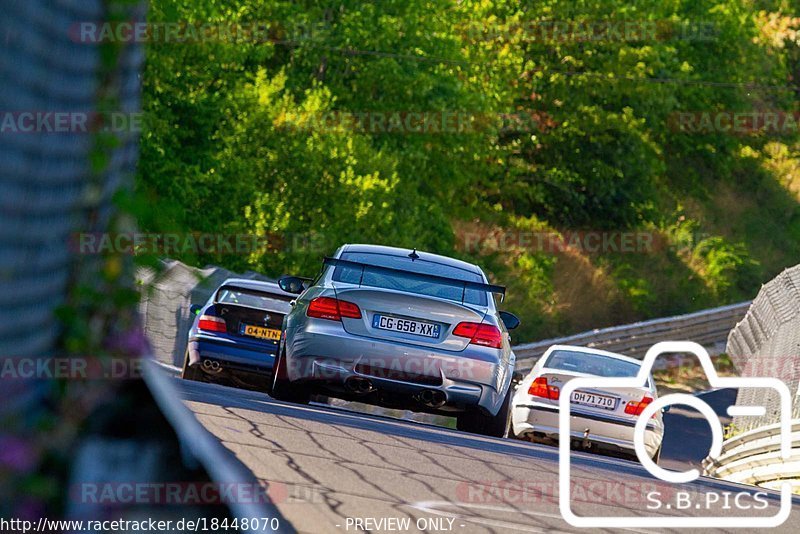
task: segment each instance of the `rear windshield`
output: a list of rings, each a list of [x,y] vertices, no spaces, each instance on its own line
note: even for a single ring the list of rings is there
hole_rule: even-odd
[[[545,363],[545,367],[552,369],[571,371],[606,377],[635,377],[638,373],[640,368],[639,364],[607,356],[582,352],[561,350],[555,350]]]
[[[287,314],[291,309],[289,302],[292,298],[282,296],[234,287],[223,286],[218,292],[216,302],[272,311],[279,311]]]
[[[465,290],[463,285],[457,282],[449,283],[429,280],[423,275],[432,275],[466,281],[481,283],[485,283],[481,275],[460,268],[422,260],[411,260],[410,258],[370,253],[343,253],[340,259],[371,265],[407,271],[403,273],[393,273],[365,268],[362,276],[362,268],[338,265],[334,268],[333,281],[338,282],[390,289],[462,302],[475,305],[486,306],[488,301],[487,292],[469,288]]]

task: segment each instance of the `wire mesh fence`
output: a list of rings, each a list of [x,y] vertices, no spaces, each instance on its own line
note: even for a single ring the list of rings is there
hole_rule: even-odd
[[[762,376],[779,378],[786,383],[792,393],[798,390],[800,379],[800,264],[785,271],[763,286],[743,320],[729,333],[727,351],[740,376]],[[732,421],[736,431],[747,431],[777,422],[780,413],[778,407],[778,396],[770,391],[748,388],[740,391],[737,400],[737,405],[766,406],[766,415],[759,417],[737,417]],[[800,397],[794,396],[792,418],[800,418]]]

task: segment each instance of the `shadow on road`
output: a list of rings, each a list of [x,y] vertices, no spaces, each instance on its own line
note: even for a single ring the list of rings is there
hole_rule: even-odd
[[[672,407],[670,411],[664,415],[665,431],[665,436],[662,447],[661,465],[666,468],[682,471],[693,468],[701,469],[701,462],[708,454],[711,443],[711,432],[708,422],[698,411],[688,407],[677,405]],[[699,395],[701,399],[710,405],[719,417],[723,427],[729,423],[731,419],[726,412],[728,406],[735,404],[737,389],[721,389]]]

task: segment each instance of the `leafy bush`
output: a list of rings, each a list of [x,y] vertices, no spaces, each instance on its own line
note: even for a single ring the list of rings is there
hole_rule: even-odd
[[[741,243],[733,244],[726,242],[723,238],[716,236],[702,240],[694,250],[694,257],[704,264],[703,272],[705,280],[715,295],[722,301],[730,301],[732,297],[741,298],[752,293],[754,287],[757,287],[760,278],[759,263],[751,259],[745,246]]]
[[[148,232],[191,231],[285,236],[279,248],[242,255],[203,254],[178,258],[196,264],[217,263],[233,269],[256,268],[274,276],[291,270],[313,275],[321,257],[343,242],[368,241],[459,255],[453,228],[466,221],[488,221],[495,227],[518,230],[520,220],[535,220],[552,232],[651,229],[670,245],[650,255],[589,254],[568,268],[580,271],[594,299],[588,315],[585,296],[559,286],[571,283],[561,270],[567,262],[541,250],[505,251],[474,259],[519,293],[507,302],[522,310],[525,337],[567,331],[595,316],[598,324],[679,312],[753,296],[760,282],[800,256],[800,224],[794,159],[765,135],[696,134],[675,128],[674,113],[764,109],[795,110],[792,91],[781,90],[800,61],[785,5],[770,0],[758,3],[758,14],[749,0],[541,2],[523,6],[510,0],[436,3],[419,0],[308,2],[257,0],[223,3],[210,0],[153,0],[150,22],[269,22],[271,38],[265,42],[150,43],[144,81],[144,103],[148,129],[142,141],[138,188],[155,207],[140,222]],[[340,124],[320,125],[319,117],[358,114],[473,113],[479,126],[467,132],[368,131]],[[659,31],[650,36],[588,40],[540,33],[552,21],[594,25],[627,20],[652,23]],[[799,136],[789,133],[780,143],[793,148]],[[701,24],[710,34],[692,34]]]

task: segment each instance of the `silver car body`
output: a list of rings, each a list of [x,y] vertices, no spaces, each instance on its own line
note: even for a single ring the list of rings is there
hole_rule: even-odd
[[[357,398],[363,402],[382,405],[405,405],[406,408],[435,413],[455,413],[478,406],[491,415],[498,413],[510,386],[515,359],[508,333],[498,314],[493,295],[485,291],[482,296],[473,294],[471,303],[384,287],[372,287],[362,279],[343,280],[334,266],[326,265],[317,279],[298,297],[293,310],[286,318],[284,351],[289,381],[305,383],[316,391],[325,391],[347,399],[354,393],[347,388],[353,378],[364,379],[371,385],[370,390],[360,392]],[[332,258],[382,265],[400,265],[404,271],[429,274],[433,272],[450,276],[456,275],[477,283],[488,283],[484,273],[475,265],[443,256],[414,251],[415,259],[410,258],[410,250],[372,245],[343,245]],[[329,297],[357,304],[363,317],[357,318],[344,317],[339,321],[308,317],[307,310],[310,302],[317,297]],[[463,321],[492,324],[502,332],[502,347],[496,348],[471,344],[469,339],[452,335],[456,325]],[[378,329],[375,324],[377,314],[395,319],[420,321],[437,326],[438,337],[426,337],[416,334]],[[423,390],[443,392],[447,403],[435,407],[418,405],[412,402]]]
[[[572,377],[585,376],[604,376],[599,374],[573,371],[567,369],[548,367],[552,355],[558,351],[566,351],[576,354],[590,362],[592,358],[607,357],[627,362],[638,369],[641,364],[638,360],[614,353],[590,348],[564,345],[554,345],[547,350],[524,380],[519,384],[512,402],[512,429],[515,436],[536,441],[557,441],[559,434],[559,401],[528,394],[535,379],[544,377],[549,385],[559,388]],[[570,402],[571,438],[587,448],[591,447],[630,455],[635,454],[633,439],[634,426],[638,416],[626,413],[625,408],[629,402],[639,402],[645,395],[656,401],[658,397],[653,378],[649,377],[647,386],[641,388],[595,389],[582,389],[578,391],[617,399],[614,408],[610,409]],[[659,410],[656,415],[647,425],[645,435],[645,448],[652,457],[660,448],[664,433],[663,415]]]

